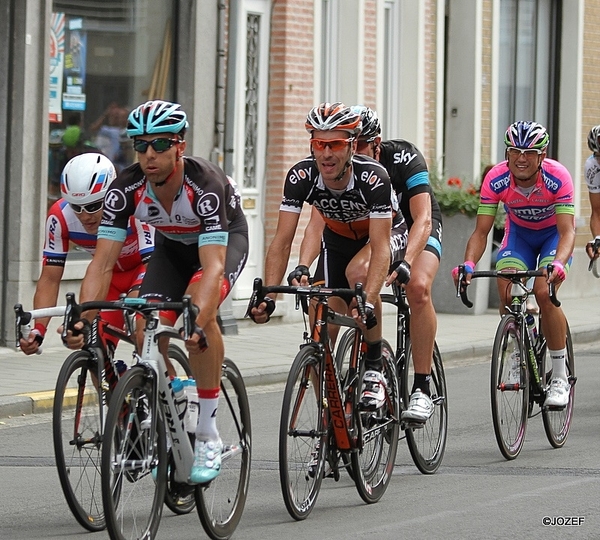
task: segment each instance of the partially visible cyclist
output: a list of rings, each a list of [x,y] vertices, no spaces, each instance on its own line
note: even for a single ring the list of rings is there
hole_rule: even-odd
[[[486,247],[487,237],[492,227],[499,203],[503,203],[507,214],[504,237],[497,256],[496,269],[500,271],[539,269],[545,270],[548,264],[553,264],[553,271],[548,275],[534,279],[534,292],[542,314],[542,329],[546,338],[553,369],[552,379],[544,405],[559,408],[567,406],[570,388],[566,368],[566,318],[561,308],[553,305],[549,297],[547,283],[553,282],[557,289],[565,279],[571,262],[575,239],[573,189],[572,179],[567,169],[557,161],[547,158],[548,134],[544,126],[534,122],[520,121],[510,125],[505,134],[506,160],[498,164],[489,171],[482,184],[476,227],[467,244],[464,257],[467,283]],[[510,303],[511,283],[506,280],[498,279],[501,315]],[[456,283],[458,270],[454,268],[453,275]]]
[[[139,105],[129,115],[127,129],[139,161],[123,170],[106,195],[104,212],[99,230],[97,252],[87,271],[82,284],[80,302],[105,299],[113,265],[125,237],[128,220],[132,215],[155,227],[155,250],[149,262],[140,291],[140,297],[156,301],[180,301],[184,294],[191,295],[193,303],[199,307],[195,330],[186,344],[192,370],[197,382],[200,406],[195,445],[195,459],[190,475],[190,482],[199,484],[209,482],[220,473],[222,446],[216,424],[216,418],[224,350],[223,338],[217,319],[219,305],[227,295],[245,265],[248,251],[248,227],[235,186],[220,168],[205,159],[183,156],[186,146],[185,135],[188,125],[186,114],[178,103],[155,100]],[[177,313],[160,313],[166,324],[175,324]],[[69,347],[81,347],[82,339],[69,333]],[[162,338],[159,345],[167,363],[168,338]],[[84,325],[77,322],[76,330]]]
[[[406,243],[406,224],[398,208],[387,171],[376,161],[368,157],[356,154],[357,138],[361,129],[360,114],[340,102],[319,104],[308,113],[305,126],[310,135],[311,156],[298,162],[288,171],[275,236],[268,250],[265,265],[265,285],[279,285],[283,279],[302,208],[305,202],[313,206],[323,218],[325,225],[322,236],[320,229],[311,240],[311,245],[322,243],[313,283],[333,287],[355,287],[353,276],[360,274],[366,295],[367,321],[365,340],[368,346],[366,354],[366,368],[361,399],[364,409],[380,408],[385,398],[385,382],[382,372],[382,335],[380,290],[385,280],[391,260],[402,260]],[[269,297],[259,301],[259,305],[251,310],[251,317],[258,323],[267,322],[275,307],[275,297]],[[309,273],[307,266],[299,265],[290,275],[290,282],[305,283]],[[330,306],[337,311],[346,312],[348,307],[342,299],[331,298]],[[369,265],[362,272],[351,270],[354,264]],[[357,321],[362,324],[359,315],[352,309]]]
[[[591,260],[597,259],[600,255],[600,250],[594,248],[595,242],[600,242],[600,124],[591,128],[587,138],[588,146],[592,154],[586,161],[584,167],[585,178],[588,189],[590,205],[591,206],[590,227],[591,232],[594,239],[586,245],[586,251]]]
[[[98,229],[102,215],[105,194],[117,174],[112,162],[102,154],[86,153],[72,158],[63,169],[60,182],[62,198],[56,201],[49,210],[46,221],[42,268],[33,299],[33,309],[39,309],[56,305],[65,266],[71,243],[93,255],[96,250]],[[121,294],[136,295],[145,272],[145,266],[154,248],[154,229],[131,216],[127,226],[127,233],[121,249],[115,262],[107,296],[108,300],[117,300]],[[29,336],[20,340],[20,348],[27,355],[36,353],[43,341],[50,318],[37,319]],[[101,314],[104,322],[121,329],[124,324],[122,312],[108,311]],[[103,336],[108,345],[114,349],[118,340],[105,332]],[[104,325],[99,325],[101,332]]]
[[[376,112],[365,106],[356,106],[352,108],[361,115],[362,128],[357,143],[357,153],[376,159],[385,167],[389,174],[392,186],[398,197],[400,209],[407,222],[408,234],[406,252],[402,261],[397,261],[386,282],[387,286],[396,280],[405,287],[411,310],[410,320],[412,352],[415,373],[408,407],[402,414],[402,418],[414,422],[424,422],[433,414],[434,406],[430,396],[431,362],[437,328],[437,319],[431,296],[431,288],[439,267],[441,256],[442,221],[440,208],[431,189],[426,161],[416,146],[408,141],[401,139],[382,141],[380,123]],[[319,244],[317,238],[325,225],[314,207],[301,246],[299,264],[309,267],[318,254]],[[347,272],[359,272],[351,278],[355,281],[363,281],[370,253],[367,249],[360,252],[365,261],[354,260]]]

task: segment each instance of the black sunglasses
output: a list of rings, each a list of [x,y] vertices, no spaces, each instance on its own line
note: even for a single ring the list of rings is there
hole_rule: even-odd
[[[80,214],[84,211],[89,214],[94,213],[98,211],[102,208],[104,203],[102,200],[84,205],[79,205],[70,203],[71,208],[76,214]]]
[[[135,151],[141,153],[145,153],[150,145],[152,146],[153,150],[159,153],[165,152],[169,149],[175,144],[181,142],[177,139],[165,138],[157,138],[150,141],[138,139],[133,140],[133,147]]]

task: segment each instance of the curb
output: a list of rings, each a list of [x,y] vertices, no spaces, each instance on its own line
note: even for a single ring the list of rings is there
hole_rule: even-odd
[[[0,396],[0,419],[26,415],[52,412],[54,399],[54,390],[50,390],[10,396]],[[464,365],[474,361],[489,360],[491,352],[491,341],[490,344],[480,344],[455,348],[440,349],[446,367]],[[240,370],[247,388],[286,383],[289,366],[269,368]],[[586,328],[582,328],[572,333],[572,340],[574,344],[583,344],[595,341],[600,341],[600,329],[593,324]],[[75,395],[72,390],[68,402],[74,402]]]

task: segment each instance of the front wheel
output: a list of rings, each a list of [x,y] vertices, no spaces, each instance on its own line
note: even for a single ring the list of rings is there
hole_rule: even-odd
[[[390,482],[397,451],[399,427],[399,391],[393,350],[387,341],[382,340],[382,346],[383,374],[386,381],[386,400],[383,406],[373,411],[360,410],[359,403],[362,385],[354,385],[354,408],[359,419],[360,445],[358,449],[353,451],[351,455],[352,470],[358,493],[367,504],[378,502],[385,492]],[[364,370],[363,364],[361,371],[361,381]]]
[[[441,355],[436,342],[434,345],[430,385],[430,396],[434,404],[434,412],[424,425],[404,425],[408,447],[413,460],[420,472],[424,474],[432,474],[436,472],[442,463],[446,445],[447,433],[448,411],[447,392],[445,374]],[[401,374],[401,381],[403,401],[407,407],[410,399],[411,382],[414,377],[411,339],[407,339],[405,368]]]
[[[290,369],[283,398],[279,432],[279,474],[283,498],[289,514],[296,520],[305,520],[314,507],[320,490],[327,452],[327,433],[324,415],[322,389],[320,385],[320,357],[317,348],[309,345],[304,347],[298,352]]]
[[[243,379],[236,365],[226,357],[223,363],[217,417],[217,428],[223,444],[221,470],[218,476],[207,485],[197,486],[195,490],[197,510],[205,532],[214,540],[222,540],[230,538],[240,521],[244,508],[248,490],[251,461],[251,422],[248,398]]]
[[[107,417],[102,454],[102,493],[108,531],[112,540],[131,540],[155,538],[161,517],[166,488],[167,468],[166,436],[161,411],[154,406],[158,401],[156,394],[157,386],[154,376],[142,366],[131,369],[122,376],[112,396]]]
[[[550,409],[546,407],[542,407],[542,413],[544,428],[549,442],[555,448],[559,448],[564,445],[568,436],[572,421],[575,395],[575,384],[576,380],[575,373],[574,354],[572,340],[569,328],[567,327],[566,346],[567,356],[566,360],[567,366],[567,373],[570,386],[569,400],[567,405],[563,410]],[[549,385],[551,378],[551,365],[546,368],[546,354],[544,353],[542,361],[542,375],[545,389]]]
[[[56,384],[53,411],[53,437],[56,465],[62,489],[66,500],[76,520],[86,529],[93,532],[102,530],[106,527],[100,488],[100,458],[102,435],[102,426],[105,410],[102,397],[97,384],[97,363],[88,351],[76,351],[69,355],[62,366]]]
[[[529,403],[529,373],[526,354],[521,337],[521,331],[511,313],[503,316],[499,324],[494,341],[491,365],[491,375],[490,382],[492,415],[495,437],[502,455],[509,460],[515,459],[521,451],[524,443],[527,424]]]

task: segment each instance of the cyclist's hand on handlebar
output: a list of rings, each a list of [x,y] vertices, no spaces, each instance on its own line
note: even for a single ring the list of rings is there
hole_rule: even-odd
[[[593,240],[586,244],[586,250],[588,257],[592,260],[597,259],[600,255],[600,236],[598,236]]]
[[[563,282],[566,278],[566,272],[563,264],[559,260],[555,260],[546,267],[547,275],[547,283],[553,283],[557,285]]]
[[[364,317],[360,312],[355,301],[353,306],[351,309],[351,313],[354,320],[363,328],[370,329],[377,325],[377,318],[375,314],[373,304],[366,302],[364,304]]]
[[[465,261],[462,266],[464,267],[464,271],[463,280],[466,285],[469,285],[471,281],[471,276],[474,271],[475,267],[475,263],[472,261]],[[452,269],[452,276],[455,286],[458,286],[459,274],[459,268],[458,266]]]
[[[197,354],[206,351],[209,345],[205,333],[201,327],[196,324],[193,329],[192,333],[189,337],[185,342],[185,346],[187,351],[192,354]]]
[[[251,308],[248,313],[249,317],[257,324],[263,324],[269,321],[271,316],[274,311],[276,306],[274,300],[270,297],[264,297],[261,301],[257,301],[254,307]]]
[[[32,329],[27,337],[22,337],[19,341],[19,346],[24,354],[29,355],[37,353],[43,341],[45,332],[41,332],[39,328]]]
[[[305,265],[299,265],[287,276],[287,283],[291,286],[305,286],[309,285],[310,273],[309,268]]]
[[[72,328],[67,329],[67,336],[62,340],[66,347],[72,350],[80,350],[86,345],[91,323],[86,319],[80,319],[73,324]],[[56,329],[59,334],[63,334],[63,324]]]
[[[395,281],[400,285],[405,285],[410,281],[411,275],[411,265],[404,260],[400,260],[392,263],[390,267],[389,274],[386,280],[385,284],[389,286]]]

